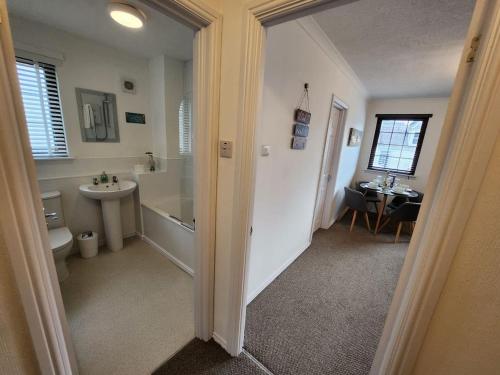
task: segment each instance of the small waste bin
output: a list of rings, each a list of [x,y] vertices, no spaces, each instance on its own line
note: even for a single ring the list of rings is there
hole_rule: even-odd
[[[90,231],[81,233],[77,237],[78,242],[81,255],[84,258],[90,258],[96,256],[98,252],[98,233]]]

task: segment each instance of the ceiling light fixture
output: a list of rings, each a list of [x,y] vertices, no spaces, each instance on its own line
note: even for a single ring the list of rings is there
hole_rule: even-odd
[[[126,27],[135,29],[142,28],[146,20],[145,14],[140,10],[134,6],[126,3],[118,2],[111,2],[108,7],[109,13],[112,19],[118,23]]]

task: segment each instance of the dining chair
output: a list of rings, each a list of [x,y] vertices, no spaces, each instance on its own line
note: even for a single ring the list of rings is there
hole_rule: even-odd
[[[382,224],[379,229],[379,231],[391,221],[397,222],[397,230],[395,239],[395,243],[399,242],[399,238],[403,223],[407,222],[411,224],[412,231],[413,233],[414,226],[418,216],[421,205],[421,203],[411,202],[404,202],[396,208],[391,210],[390,211],[386,220]]]
[[[367,226],[368,230],[371,231],[370,222],[369,222],[367,201],[363,193],[357,190],[349,188],[350,187],[345,187],[345,199],[347,208],[345,213],[350,209],[353,211],[353,217],[351,222],[350,231],[352,231],[357,217],[358,212],[364,214],[365,221]]]
[[[412,191],[418,194],[418,196],[416,197],[410,197],[409,200],[410,202],[421,203],[422,203],[424,197],[424,193],[414,190]]]
[[[367,203],[371,203],[374,205],[376,213],[378,214],[378,205],[381,201],[376,191],[371,190],[360,187],[362,183],[368,183],[368,181],[358,181],[356,185],[356,189],[365,195]]]
[[[406,197],[398,195],[397,197],[396,195],[387,207],[394,210],[402,204],[406,202],[422,203],[423,197],[424,197],[424,193],[414,190],[412,191],[418,194],[418,196],[416,197]]]

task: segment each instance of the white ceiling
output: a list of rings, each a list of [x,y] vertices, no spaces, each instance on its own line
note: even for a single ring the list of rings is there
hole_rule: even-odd
[[[149,58],[163,54],[183,60],[188,60],[192,58],[193,40],[194,33],[191,29],[155,10],[147,7],[135,0],[129,1],[145,12],[147,19],[145,26],[141,29],[134,30],[123,27],[111,19],[107,11],[108,1],[102,0],[7,0],[9,13],[18,16],[31,20],[40,22],[56,28],[65,31],[126,51],[137,56]]]
[[[474,5],[474,0],[360,0],[313,15],[315,19],[366,87],[371,97],[378,98],[410,97],[425,96],[431,97],[446,96],[450,94]]]

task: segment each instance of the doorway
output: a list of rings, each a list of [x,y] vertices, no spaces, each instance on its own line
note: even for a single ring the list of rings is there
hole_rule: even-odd
[[[325,144],[319,184],[314,216],[313,233],[320,228],[326,229],[332,225],[335,219],[334,215],[335,185],[340,154],[340,140],[343,139],[345,120],[347,113],[347,106],[340,99],[333,96],[330,117]]]
[[[10,24],[16,55],[16,66],[30,143],[35,162],[39,189],[48,229],[49,241],[79,367],[81,374],[102,374],[116,371],[133,374],[150,372],[194,337],[194,262],[193,185],[194,124],[192,113],[194,31],[156,10],[129,3],[130,14],[143,24],[135,30],[113,18],[118,9],[104,3],[93,7],[81,1],[64,2],[46,1],[40,10],[35,3],[12,0],[8,2]],[[160,35],[176,34],[176,40],[167,40]],[[87,28],[87,19],[93,19],[94,28]]]
[[[295,288],[297,294],[289,295],[280,292],[272,288],[273,285],[298,285],[303,286],[308,292],[313,294],[316,292],[311,285],[306,283],[307,279],[304,274],[312,275],[315,272],[310,269],[308,274],[306,271],[300,272],[299,267],[300,260],[303,260],[302,264],[311,264],[312,262],[305,253],[301,255],[304,250],[308,247],[307,241],[296,241],[297,237],[302,227],[294,222],[299,221],[300,217],[295,210],[298,206],[302,208],[302,215],[306,216],[311,214],[309,223],[313,223],[312,230],[317,229],[319,220],[316,212],[304,203],[306,197],[309,192],[306,182],[307,171],[301,167],[303,162],[307,163],[308,168],[313,168],[320,164],[320,158],[317,164],[313,164],[307,159],[311,154],[307,151],[297,157],[289,150],[290,160],[295,161],[288,164],[283,162],[274,168],[268,166],[264,168],[274,171],[276,177],[280,180],[280,184],[273,184],[271,179],[272,173],[267,173],[268,179],[259,180],[259,172],[260,164],[271,164],[275,161],[270,157],[267,162],[261,160],[261,155],[257,156],[256,169],[257,173],[255,188],[256,190],[254,198],[255,203],[252,222],[253,231],[251,241],[249,243],[250,249],[247,272],[247,304],[251,301],[250,306],[258,306],[253,308],[251,312],[247,311],[248,317],[246,334],[250,341],[245,341],[244,347],[272,371],[284,366],[291,371],[291,357],[298,358],[293,354],[282,362],[277,359],[278,364],[273,368],[270,364],[270,358],[284,358],[285,356],[276,352],[276,342],[266,341],[266,339],[259,340],[258,335],[254,332],[261,332],[265,331],[269,333],[269,337],[278,337],[278,332],[283,332],[282,341],[289,343],[290,335],[297,339],[297,344],[296,348],[304,349],[306,339],[300,334],[307,335],[313,330],[300,330],[296,328],[305,323],[296,317],[301,311],[303,314],[302,319],[312,319],[313,314],[322,315],[317,311],[311,313],[306,306],[301,306],[300,301],[309,301],[304,293],[298,296],[302,290]],[[276,114],[274,118],[280,118],[282,109],[284,109],[282,117],[285,118],[285,114],[286,106],[274,102],[270,93],[275,92],[282,92],[287,91],[278,89],[280,82],[287,82],[283,72],[283,66],[280,71],[274,71],[268,72],[268,65],[283,59],[288,61],[286,51],[279,51],[278,43],[272,38],[277,38],[278,31],[273,31],[273,27],[282,27],[287,30],[282,32],[279,44],[286,46],[286,36],[290,35],[294,45],[298,45],[301,41],[300,37],[300,27],[307,30],[305,33],[311,35],[310,30],[305,28],[302,22],[298,22],[300,26],[296,29],[282,25],[272,26],[267,30],[267,37],[266,41],[268,50],[266,54],[266,64],[264,70],[264,80],[263,107],[262,116],[264,123],[268,117],[266,111],[266,106],[272,107]],[[294,327],[284,334],[282,322],[277,316],[285,317],[285,311],[280,311],[283,305],[277,306],[279,304],[266,304],[270,309],[266,311],[279,311],[284,313],[273,316],[268,314],[264,320],[263,315],[258,315],[258,311],[264,311],[265,309],[260,302],[267,298],[274,301],[280,300],[284,304],[288,301],[297,301],[286,312],[294,311],[295,320],[290,324]],[[351,164],[347,169],[351,168],[350,174],[346,181],[340,185],[340,189],[353,185],[357,179],[354,178],[358,169],[357,165],[357,157],[356,153],[359,153],[359,142],[351,142],[346,133],[342,140],[343,147],[345,147],[345,155],[349,155],[353,157],[351,158],[344,156],[343,161]],[[347,98],[341,94],[344,100],[349,103],[349,117],[351,121],[347,127],[356,130],[363,131],[363,127],[364,123],[373,122],[372,116],[368,117],[362,116],[359,121],[363,123],[361,126],[353,123],[359,120],[353,120],[353,110],[356,110],[356,106],[351,98]],[[287,228],[286,236],[277,234],[273,237],[269,235],[267,230],[261,227],[267,222],[266,215],[261,215],[267,207],[273,218],[270,222],[272,222],[272,229],[278,231],[282,226]],[[381,280],[382,285],[387,282],[391,284],[391,294],[395,289],[399,274],[404,258],[400,256],[402,254],[396,254],[397,260],[394,264],[395,273],[391,275],[390,280]],[[364,359],[363,364],[364,370],[369,371],[378,340],[374,339],[370,344],[371,360]],[[279,186],[279,194],[275,196],[264,204],[258,201],[266,190],[271,196],[273,192],[272,186]],[[376,326],[378,331],[377,335],[381,335],[384,321],[384,315],[377,313],[379,318],[376,324],[368,326]],[[311,60],[317,63],[319,59],[313,54],[309,48],[301,45],[301,50],[307,51],[306,56],[314,56]],[[318,84],[310,84],[312,95],[316,92],[318,103],[321,99],[321,95],[318,95]],[[463,25],[463,39],[461,43],[465,41],[465,35],[470,17]],[[268,268],[272,268],[271,263],[277,264],[276,268],[267,273],[267,279],[265,273]],[[390,299],[384,302],[384,308],[386,314],[389,307]],[[269,142],[269,133],[268,136],[261,139],[257,138],[257,142]],[[290,74],[289,82],[293,82],[299,74]],[[324,181],[328,178],[323,169],[319,174]],[[283,256],[283,247],[289,247],[290,251],[287,255]],[[457,66],[460,60],[461,47],[459,50],[455,62]],[[291,70],[295,68],[294,62],[287,63],[287,68]],[[298,180],[296,185],[293,184],[290,176],[293,174]],[[312,117],[317,116],[318,111],[311,106]],[[314,133],[308,139],[308,146],[314,142]],[[319,296],[315,294],[317,300],[326,300],[325,295]],[[346,297],[346,301],[353,300],[358,301],[355,296]],[[263,232],[267,241],[258,240]],[[264,354],[265,348],[269,348],[270,357]],[[372,237],[365,236],[364,240],[368,241],[373,239],[373,235],[369,234]],[[300,73],[304,77],[304,65],[300,65],[301,70]],[[345,242],[352,244],[348,237],[342,237]],[[280,96],[281,103],[286,100],[285,94]],[[290,274],[296,275],[295,279],[290,279],[286,277]],[[278,125],[274,125],[272,130],[273,132],[277,132]],[[368,144],[371,146],[373,140],[370,134]],[[289,242],[294,238],[294,246],[288,246]],[[293,194],[288,194],[295,191],[300,192],[300,194],[295,195],[291,198]],[[284,56],[277,57],[272,54],[282,53]],[[280,213],[282,222],[278,223],[278,213]],[[279,265],[276,259],[281,256],[282,261]],[[322,76],[327,80],[327,74],[321,71]],[[321,241],[324,243],[328,240],[324,235]],[[365,160],[360,168],[366,169]],[[406,246],[399,253],[406,253]],[[313,246],[310,251],[315,252],[317,248]],[[261,322],[261,330],[255,322]],[[392,246],[391,249],[398,250],[398,246]],[[328,280],[328,275],[325,270],[324,277]],[[441,122],[444,123],[444,115],[441,115]],[[322,343],[320,346],[325,348],[329,346]],[[323,267],[322,263],[317,263],[317,267]],[[280,149],[274,153],[282,152],[283,145]],[[327,262],[326,257],[322,258],[321,253],[319,257]],[[284,172],[288,172],[291,174],[282,174],[282,167]],[[323,188],[319,185],[318,189],[319,193]],[[264,325],[263,320],[267,323],[273,322],[268,325]],[[446,104],[442,112],[446,113]],[[406,110],[401,113],[413,113]],[[439,140],[439,134],[433,140]],[[255,247],[261,249],[254,252]],[[322,285],[320,281],[314,285]],[[322,201],[321,193],[318,199]],[[309,358],[312,358],[312,352],[310,352]],[[252,270],[259,270],[253,274]],[[362,308],[359,315],[363,315]],[[256,136],[261,137],[258,131]],[[314,72],[318,74],[319,68]],[[300,83],[295,85],[300,88]],[[315,301],[310,301],[313,306]],[[271,331],[274,326],[276,331]],[[278,121],[272,121],[273,125]],[[311,131],[315,128],[311,125]],[[341,175],[345,178],[345,172]],[[367,269],[368,274],[372,272]],[[303,312],[307,310],[310,314]],[[315,364],[309,363],[311,367]],[[323,274],[320,271],[316,274]],[[323,364],[316,364],[321,367]],[[352,85],[355,86],[354,79]],[[286,130],[284,125],[282,130]],[[352,164],[352,159],[356,160]],[[359,276],[363,276],[362,271]],[[320,42],[316,45],[322,45]],[[356,280],[360,280],[364,277],[362,277]],[[322,330],[323,333],[328,330]],[[343,173],[347,170],[344,168]],[[304,275],[304,279],[300,278]],[[265,288],[269,285],[269,289]],[[300,368],[298,364],[296,368]],[[341,274],[337,272],[336,275]],[[300,369],[303,371],[304,367]]]
[[[23,213],[15,225],[31,217],[31,224],[22,226],[23,237],[10,236],[8,249],[18,249],[15,241],[32,237],[38,238],[22,247],[28,256],[29,269],[16,261],[14,271],[18,280],[29,280],[33,288],[22,290],[24,306],[28,315],[35,314],[41,319],[29,319],[28,323],[33,332],[39,332],[33,338],[40,365],[44,368],[63,373],[79,373],[64,311],[53,260],[44,220],[39,220],[42,209],[30,142],[24,126],[23,106],[17,87],[17,73],[15,65],[14,48],[11,38],[5,4],[2,4],[2,50],[8,75],[2,76],[12,81],[13,99],[20,117],[9,122],[10,129],[9,136],[1,139],[9,142],[4,150],[10,149],[10,157],[2,160],[3,169],[10,177],[2,188],[12,196],[23,195],[23,202],[14,199],[10,201],[12,210],[11,219]],[[207,78],[211,82],[219,75],[218,51],[213,51],[213,43],[218,39],[220,15],[209,8],[199,7],[192,11],[189,6],[181,8],[178,4],[165,3],[160,5],[155,4],[154,12],[172,15],[194,30],[194,48],[187,47],[194,56],[193,79],[195,88],[191,104],[193,116],[200,126],[194,128],[194,140],[201,139],[205,141],[195,145],[194,164],[191,169],[204,186],[202,190],[195,185],[191,190],[197,203],[194,208],[199,232],[194,234],[194,247],[200,249],[192,266],[194,274],[194,295],[190,302],[196,307],[186,316],[191,316],[194,334],[205,339],[210,336],[213,317],[213,305],[211,296],[213,292],[213,271],[210,266],[213,254],[214,207],[210,206],[215,190],[216,154],[212,151],[216,142],[216,116],[218,105],[217,86],[203,84]],[[144,92],[144,80],[130,75],[111,74],[110,79],[114,80],[116,92],[125,81],[123,92],[132,96]],[[120,109],[118,118],[127,122],[127,131],[135,128],[138,135],[151,120],[137,107],[126,114]],[[26,191],[12,190],[11,184],[18,179],[32,182],[24,185]],[[141,101],[117,101],[118,109],[120,105],[136,106]],[[139,217],[137,205],[126,206],[127,213],[133,212]],[[134,6],[144,9],[146,14],[154,11],[134,1]],[[12,260],[24,256],[23,251],[11,253]],[[176,107],[174,116],[179,127],[180,110]],[[100,119],[113,119],[114,113],[110,111]],[[61,11],[76,4],[66,1]],[[101,132],[94,139],[103,139],[106,134]],[[60,160],[55,162],[62,166],[67,162]],[[78,129],[78,121],[70,124]],[[139,164],[147,164],[142,156]],[[30,46],[23,45],[23,51],[28,50]],[[199,64],[199,58],[204,58],[204,64]],[[108,50],[119,47],[107,45]],[[116,139],[117,132],[109,132]],[[7,222],[2,219],[3,230]],[[138,53],[148,47],[143,45]],[[155,160],[157,167],[162,161]],[[43,272],[33,274],[35,269]],[[44,50],[44,55],[46,56],[50,51]],[[96,31],[87,28],[88,33]],[[13,105],[11,100],[6,107]],[[17,137],[15,143],[11,137]],[[88,80],[88,85],[95,81]],[[198,17],[200,11],[204,16]],[[99,112],[92,108],[94,114]],[[120,182],[121,176],[116,174]],[[108,177],[111,183],[111,173]],[[70,209],[70,215],[75,213]],[[74,132],[73,128],[67,132]]]

